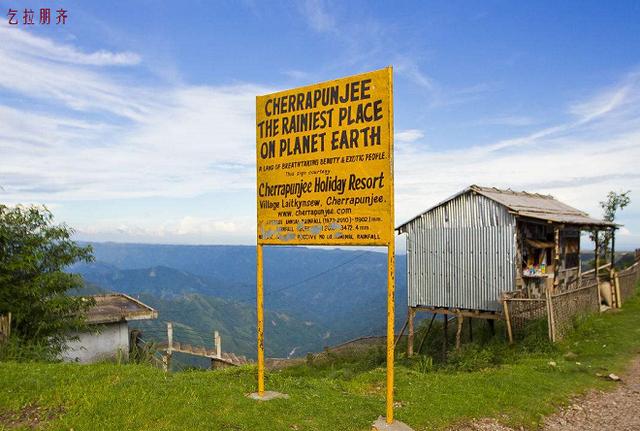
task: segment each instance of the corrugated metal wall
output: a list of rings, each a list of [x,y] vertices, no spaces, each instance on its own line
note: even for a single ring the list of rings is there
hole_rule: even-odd
[[[409,306],[430,306],[497,311],[501,310],[499,299],[502,292],[514,290],[515,268],[515,217],[502,206],[481,195],[465,193],[417,218],[404,227],[407,237],[408,297]]]

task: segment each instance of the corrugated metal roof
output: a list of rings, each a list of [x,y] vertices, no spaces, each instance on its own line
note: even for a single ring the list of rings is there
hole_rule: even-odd
[[[87,311],[87,323],[93,324],[104,323],[109,323],[121,321],[154,319],[158,316],[157,311],[136,299],[124,294],[118,293],[117,294],[95,295],[91,297],[95,300],[95,305]]]
[[[517,216],[538,219],[551,222],[591,227],[615,227],[614,223],[604,221],[592,218],[586,213],[556,200],[553,196],[534,193],[522,192],[472,185],[396,228],[402,231],[405,226],[425,214],[463,194],[474,192],[482,195],[506,207]]]

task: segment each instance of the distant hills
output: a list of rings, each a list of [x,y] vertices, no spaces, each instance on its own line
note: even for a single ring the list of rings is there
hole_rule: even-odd
[[[159,311],[159,321],[138,324],[150,338],[165,339],[164,328],[166,320],[175,321],[176,340],[211,346],[212,330],[219,330],[223,338],[223,349],[255,357],[255,246],[199,246],[93,243],[96,263],[73,266],[72,271],[82,274],[92,290],[101,289],[121,292],[136,296]],[[265,252],[265,330],[267,355],[276,357],[297,356],[358,336],[384,334],[386,319],[386,254],[368,251],[295,247],[266,247]],[[396,278],[397,326],[402,324],[406,315],[406,261],[403,255],[396,258]]]

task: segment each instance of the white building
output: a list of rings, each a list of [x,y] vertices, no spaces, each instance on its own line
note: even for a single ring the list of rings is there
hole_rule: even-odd
[[[90,326],[90,331],[73,334],[79,340],[67,342],[67,348],[62,355],[63,360],[67,362],[91,363],[97,361],[119,357],[124,359],[128,358],[129,348],[129,335],[128,322],[134,320],[156,319],[158,315],[157,311],[136,299],[124,294],[93,295],[96,303],[87,313],[87,321]]]

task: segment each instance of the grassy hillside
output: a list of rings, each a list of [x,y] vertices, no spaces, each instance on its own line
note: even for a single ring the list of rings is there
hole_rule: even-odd
[[[374,353],[351,362],[330,357],[327,361],[269,373],[267,388],[288,393],[291,399],[260,403],[247,399],[245,394],[255,389],[255,368],[240,368],[209,372],[197,371],[164,375],[161,371],[142,365],[83,365],[0,363],[0,424],[24,424],[43,421],[42,429],[163,430],[201,429],[224,430],[369,430],[373,420],[384,411],[384,368],[380,367],[381,355]],[[438,366],[423,358],[410,361],[399,359],[397,369],[397,417],[419,430],[440,429],[472,418],[490,416],[513,425],[535,427],[543,415],[548,414],[572,395],[593,387],[610,388],[616,385],[595,375],[622,371],[629,359],[640,352],[640,301],[637,297],[626,302],[624,310],[596,315],[580,320],[576,332],[565,342],[553,348],[543,343],[525,342],[509,348],[495,339],[484,346],[469,346],[452,361]]]

